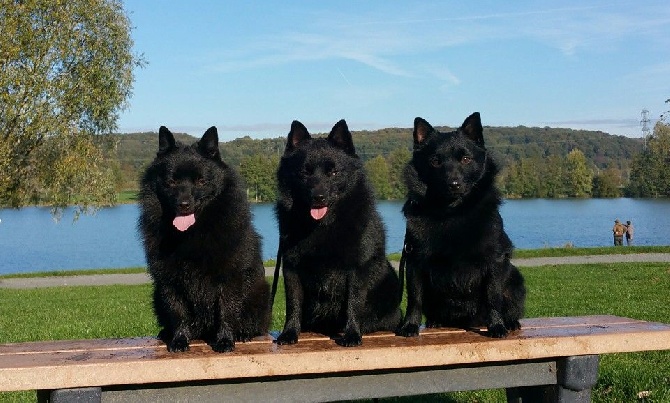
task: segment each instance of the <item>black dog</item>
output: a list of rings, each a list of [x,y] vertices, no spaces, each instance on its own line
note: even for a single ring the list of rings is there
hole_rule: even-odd
[[[341,120],[335,125],[327,138],[312,139],[304,125],[297,121],[293,122],[285,151],[277,173],[280,195],[276,207],[284,269],[284,279],[286,294],[286,319],[283,331],[277,340],[278,345],[296,343],[301,331],[313,331],[333,336],[339,345],[354,346],[362,344],[362,334],[380,330],[396,330],[401,318],[399,278],[385,257],[385,230],[375,206],[374,196],[368,184],[362,163],[355,153],[352,137],[345,121]],[[344,336],[336,337],[342,331]]]
[[[216,352],[233,351],[235,341],[247,341],[253,337],[267,333],[270,319],[269,290],[260,253],[260,239],[252,227],[249,205],[237,174],[221,160],[218,147],[218,135],[215,127],[209,128],[199,141],[190,146],[179,143],[167,128],[161,127],[159,133],[159,152],[142,177],[139,199],[140,212],[139,225],[145,249],[149,272],[154,281],[154,308],[161,330],[159,337],[165,341],[170,351],[186,351],[192,339],[205,339]]]
[[[425,120],[416,117],[414,124],[414,150],[412,159],[405,168],[405,179],[408,189],[408,199],[403,208],[407,223],[406,248],[408,305],[403,324],[398,333],[404,336],[417,336],[423,312],[429,327],[451,326],[464,328],[486,326],[491,337],[503,337],[520,327],[519,320],[523,315],[525,296],[524,281],[518,269],[509,262],[513,247],[503,228],[503,222],[499,212],[501,197],[494,183],[498,168],[484,146],[483,132],[479,113],[473,113],[458,130],[447,133],[439,133]]]

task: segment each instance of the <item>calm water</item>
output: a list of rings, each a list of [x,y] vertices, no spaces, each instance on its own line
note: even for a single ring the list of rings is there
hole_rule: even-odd
[[[73,223],[72,211],[67,211],[59,222],[54,221],[48,208],[31,207],[18,210],[0,209],[0,274],[39,271],[143,266],[145,262],[142,248],[136,229],[138,210],[136,205],[122,205],[117,207],[103,209],[92,216],[83,216]],[[670,241],[670,201],[666,200],[620,199],[561,200],[509,200],[504,203],[501,211],[507,231],[516,247],[524,249],[563,246],[569,242],[578,247],[612,245],[611,229],[615,218],[632,221],[635,227],[635,241],[637,245],[668,245]],[[267,259],[275,256],[277,247],[277,228],[272,205],[253,205],[254,224],[263,238],[263,257]],[[404,232],[404,219],[400,211],[402,203],[397,202],[380,202],[379,209],[387,227],[387,248],[389,252],[400,251]]]

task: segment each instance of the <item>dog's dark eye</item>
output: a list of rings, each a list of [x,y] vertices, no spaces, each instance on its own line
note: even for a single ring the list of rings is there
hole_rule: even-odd
[[[468,164],[472,162],[472,158],[469,156],[465,155],[461,157],[461,163],[464,164]]]
[[[171,187],[175,187],[177,184],[175,180],[173,179],[168,179],[167,181],[167,185]]]
[[[431,166],[436,168],[441,166],[442,164],[442,160],[438,155],[434,155],[429,158],[429,162]]]
[[[328,175],[331,176],[335,176],[339,173],[338,172],[336,169],[332,169],[328,171]]]
[[[195,183],[197,187],[198,186],[204,186],[206,182],[204,178],[198,178]]]

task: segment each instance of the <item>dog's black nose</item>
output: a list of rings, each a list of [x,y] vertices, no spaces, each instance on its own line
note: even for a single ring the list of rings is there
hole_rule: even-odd
[[[452,181],[449,185],[450,190],[454,191],[458,191],[461,189],[461,185],[460,182],[456,181]]]
[[[313,202],[317,204],[325,204],[325,196],[322,194],[316,194],[312,196],[312,198]]]
[[[187,211],[190,207],[190,202],[188,201],[180,201],[178,205],[179,210],[182,211]]]

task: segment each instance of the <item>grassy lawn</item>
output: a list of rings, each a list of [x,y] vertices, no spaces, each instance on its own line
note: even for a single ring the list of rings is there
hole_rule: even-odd
[[[527,249],[519,249],[514,251],[514,258],[556,257],[573,256],[601,255],[620,254],[655,253],[670,253],[670,246],[643,246],[619,247],[610,246],[606,247],[600,247],[578,248],[571,247],[551,248]]]
[[[137,201],[138,190],[124,190],[117,193],[117,203],[136,203]]]
[[[23,290],[0,289],[0,343],[21,341],[140,336],[154,335],[158,332],[151,306],[151,284],[130,286],[61,287]],[[610,314],[652,321],[670,323],[670,263],[619,263],[613,264],[568,265],[522,268],[527,283],[528,293],[526,317],[565,316],[596,314]],[[620,402],[639,401],[638,392],[649,391],[651,396],[645,401],[664,402],[670,401],[670,352],[651,352],[607,355],[602,357],[598,382],[592,399],[596,402]],[[421,397],[419,401],[430,402],[504,402],[504,391],[494,390]],[[272,329],[281,329],[283,325],[284,307],[283,290],[280,286],[273,312]],[[0,402],[19,401],[35,401],[34,392],[16,393],[0,393]],[[405,399],[399,398],[384,401],[414,402],[417,398]]]

